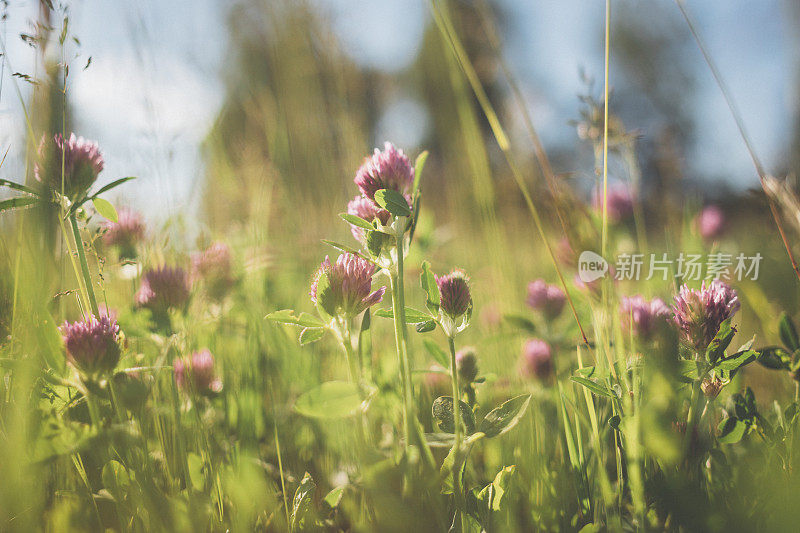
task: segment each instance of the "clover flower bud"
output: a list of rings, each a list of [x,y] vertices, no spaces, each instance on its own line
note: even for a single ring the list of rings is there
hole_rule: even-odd
[[[622,297],[620,304],[620,316],[624,332],[632,331],[639,338],[643,340],[649,340],[661,325],[666,325],[671,314],[669,307],[660,298],[655,298],[649,301],[640,295]]]
[[[548,320],[552,320],[558,317],[564,308],[566,301],[566,295],[560,288],[554,285],[549,285],[542,279],[538,279],[529,283],[527,288],[528,292],[527,303],[530,307],[541,312]]]
[[[478,374],[478,368],[477,355],[475,349],[472,347],[465,347],[457,352],[455,356],[456,362],[456,367],[459,377],[461,385],[467,385],[473,382],[476,378]]]
[[[737,292],[723,281],[716,280],[707,285],[703,282],[700,289],[690,289],[685,283],[680,289],[680,293],[674,298],[673,309],[676,323],[682,336],[683,340],[699,352],[704,352],[719,330],[722,323],[736,313],[740,307]]]
[[[311,300],[331,316],[343,315],[349,317],[356,316],[371,306],[381,302],[386,289],[386,286],[372,292],[372,277],[375,272],[375,266],[370,262],[353,254],[347,253],[339,256],[334,264],[327,255],[317,271],[311,286],[310,294]]]
[[[34,167],[34,173],[37,180],[53,190],[63,194],[72,200],[76,200],[86,192],[96,180],[105,164],[97,143],[78,137],[72,132],[67,140],[58,132],[51,139],[43,138],[38,151],[39,160]]]
[[[151,310],[154,315],[165,315],[171,309],[182,310],[188,302],[190,295],[190,283],[185,270],[179,267],[170,267],[164,266],[149,270],[143,275],[140,287],[135,297],[137,305]]]
[[[104,232],[103,237],[103,241],[106,246],[118,247],[120,257],[124,259],[132,259],[137,256],[136,247],[144,239],[145,227],[141,215],[137,212],[127,208],[120,208],[118,211],[118,218],[117,222],[107,221],[103,224]]]
[[[205,250],[192,256],[192,280],[203,284],[207,295],[218,301],[223,299],[228,293],[235,283],[233,272],[233,262],[230,247],[224,243],[218,242],[213,244]]]
[[[106,316],[95,317],[91,315],[82,320],[71,323],[65,322],[61,329],[66,350],[67,358],[74,366],[83,372],[90,375],[111,372],[117,365],[121,352],[119,340],[119,326],[115,320]]]
[[[525,343],[522,354],[520,363],[520,368],[522,375],[528,378],[535,378],[543,381],[549,378],[554,372],[554,367],[551,347],[546,341],[539,339],[530,339]]]
[[[440,294],[440,307],[443,313],[451,319],[455,320],[461,317],[470,309],[472,302],[469,285],[469,278],[463,270],[459,269],[454,269],[451,273],[443,276],[436,276],[435,278]]]
[[[222,381],[216,374],[214,357],[208,349],[197,352],[194,352],[186,361],[178,357],[173,364],[175,379],[179,388],[189,393],[193,392],[202,395],[212,395],[222,390]]]
[[[717,239],[722,236],[726,228],[726,219],[723,211],[717,206],[711,205],[704,208],[698,215],[695,220],[696,227],[702,238],[707,241],[712,241]]]
[[[383,189],[389,189],[397,191],[405,195],[409,193],[414,180],[414,170],[408,158],[402,151],[397,149],[392,143],[386,142],[382,151],[376,148],[373,155],[365,160],[357,172],[354,181],[363,195],[370,200],[374,201],[376,191]]]
[[[609,187],[607,197],[607,207],[608,219],[614,223],[618,223],[630,218],[633,214],[634,206],[633,196],[631,190],[625,185],[620,184]],[[601,214],[603,209],[603,197],[602,190],[596,190],[593,200],[593,204],[596,210]]]

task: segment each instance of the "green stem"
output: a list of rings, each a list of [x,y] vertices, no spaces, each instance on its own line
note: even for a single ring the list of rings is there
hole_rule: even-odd
[[[351,324],[349,319],[342,319],[339,325],[342,344],[345,354],[350,380],[360,385],[361,381],[361,371],[358,358],[353,349],[351,333]]]
[[[277,413],[275,408],[274,387],[270,387],[270,401],[272,409],[273,425],[275,444],[281,485],[281,489],[287,529],[291,527],[290,508],[289,510],[285,482],[285,476],[283,467],[281,450],[277,422]]]
[[[350,318],[342,318],[338,324],[339,333],[347,362],[350,381],[357,385],[360,397],[363,403],[365,399],[364,389],[362,387],[362,370],[357,355],[353,349],[351,327],[352,329],[352,323]],[[357,459],[359,454],[364,452],[367,444],[368,428],[365,412],[359,409],[359,420],[356,426],[356,436],[357,440],[356,453]]]
[[[98,405],[97,404],[92,393],[87,390],[84,392],[90,417],[91,422],[93,426],[99,430],[101,425],[101,422]]]
[[[456,512],[460,514],[461,520],[461,531],[466,532],[466,526],[464,513],[466,509],[466,502],[464,493],[461,483],[461,449],[462,429],[460,407],[460,391],[457,367],[456,362],[456,354],[454,340],[454,336],[448,336],[448,340],[450,352],[451,374],[453,397],[454,428],[453,465],[452,476],[453,474],[453,489],[457,509]]]
[[[390,277],[390,282],[392,293],[392,304],[396,344],[401,376],[401,386],[403,401],[402,410],[405,441],[405,448],[407,450],[411,433],[410,426],[410,420],[411,412],[413,408],[411,402],[410,379],[407,370],[407,360],[405,330],[401,304],[402,296],[402,261],[398,261],[398,272],[393,272]]]
[[[69,216],[80,263],[81,271],[83,278],[85,287],[87,291],[92,313],[99,318],[99,309],[93,287],[91,276],[88,265],[82,240],[78,226],[75,213]]]
[[[407,343],[408,333],[405,317],[404,280],[404,232],[398,231],[396,238],[396,268],[390,271],[390,281],[392,293],[392,303],[396,343],[398,354],[402,383],[404,428],[405,434],[405,447],[407,452],[411,437],[419,447],[423,459],[428,468],[435,471],[436,467],[435,460],[423,434],[423,430],[416,417],[415,405],[413,401],[413,387],[411,379],[411,358]]]
[[[698,412],[700,408],[700,399],[702,396],[701,388],[702,378],[693,382],[689,409],[687,417],[686,430],[684,437],[684,452],[687,457],[690,450],[692,440],[698,421]]]

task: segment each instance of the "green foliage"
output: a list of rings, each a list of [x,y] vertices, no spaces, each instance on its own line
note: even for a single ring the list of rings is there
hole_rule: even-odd
[[[114,206],[108,201],[104,199],[100,198],[93,198],[92,201],[93,205],[100,215],[112,222],[118,222],[118,217],[117,212]]]
[[[343,418],[351,416],[359,410],[361,403],[360,391],[356,384],[338,381],[326,382],[303,394],[295,402],[294,409],[299,413],[307,417],[323,419],[332,419]]]
[[[407,217],[411,215],[411,211],[405,198],[401,193],[391,189],[380,189],[375,194],[375,202],[381,207],[389,211],[392,215],[400,217]]]
[[[531,400],[531,395],[520,395],[505,402],[500,406],[494,409],[487,414],[481,423],[479,429],[487,438],[491,438],[502,435],[517,425],[523,416]]]

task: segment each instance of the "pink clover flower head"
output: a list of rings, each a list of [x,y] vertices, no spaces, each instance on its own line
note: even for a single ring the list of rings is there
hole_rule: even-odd
[[[544,316],[550,320],[557,318],[561,314],[566,302],[566,295],[558,286],[548,284],[542,279],[538,279],[529,283],[527,289],[528,292],[527,303],[530,307],[536,310],[541,311]]]
[[[314,277],[310,291],[311,300],[331,316],[343,315],[348,316],[356,316],[372,306],[382,301],[386,287],[382,287],[376,291],[372,291],[372,278],[375,272],[375,266],[367,260],[350,253],[346,253],[339,256],[333,264],[327,256],[321,264]]]
[[[347,214],[355,215],[369,222],[372,222],[377,219],[382,224],[387,224],[391,217],[390,213],[386,210],[381,208],[373,201],[363,196],[357,196],[347,204]],[[356,240],[362,243],[365,243],[365,229],[351,225],[351,232]]]
[[[634,200],[630,188],[625,185],[618,184],[608,187],[607,203],[608,219],[614,223],[618,223],[630,218],[633,214],[634,206]],[[602,215],[603,205],[603,194],[601,189],[595,191],[593,199],[593,204],[598,213]]]
[[[192,280],[201,282],[205,285],[206,293],[213,299],[219,301],[225,297],[235,282],[233,271],[233,262],[231,250],[227,244],[220,242],[216,242],[203,251],[192,255]]]
[[[679,293],[674,299],[673,308],[674,318],[683,339],[687,343],[699,352],[704,352],[719,330],[722,323],[736,313],[740,307],[740,302],[736,291],[722,280],[716,280],[707,285],[703,282],[700,289],[691,289],[685,284],[681,287]]]
[[[702,210],[697,216],[695,221],[697,229],[702,238],[707,241],[712,241],[721,237],[727,227],[726,218],[722,209],[715,205],[709,205]]]
[[[88,374],[106,373],[112,371],[117,365],[121,352],[119,340],[119,327],[115,319],[103,314],[98,318],[91,315],[82,320],[71,323],[65,322],[61,329],[66,350],[67,358],[75,367]]]
[[[218,393],[222,390],[222,381],[216,374],[214,357],[208,349],[194,352],[187,360],[177,358],[173,364],[175,378],[177,386],[188,393],[194,392],[203,395],[212,395]]]
[[[554,368],[551,346],[545,341],[540,339],[530,339],[525,343],[521,357],[520,364],[520,368],[521,372],[524,377],[545,380],[553,374]]]
[[[667,323],[672,313],[668,306],[659,298],[655,298],[651,300],[647,300],[641,295],[623,297],[620,303],[620,316],[623,327],[623,334],[632,330],[635,335],[644,340],[650,339],[660,326]]]
[[[374,201],[376,192],[381,189],[392,189],[405,195],[409,193],[414,180],[414,170],[409,159],[402,151],[389,142],[385,142],[383,152],[376,148],[373,155],[367,158],[357,172],[354,181],[364,197]]]
[[[454,269],[451,273],[441,276],[434,276],[440,293],[440,310],[447,316],[454,320],[463,316],[471,307],[472,301],[469,284],[470,280],[465,271],[458,269]]]
[[[145,231],[145,226],[141,216],[139,213],[128,208],[123,207],[118,209],[118,218],[117,222],[107,221],[102,225],[105,231],[103,235],[103,241],[106,246],[114,246],[120,249],[120,255],[126,258],[134,258],[136,255],[136,246],[144,239]]]
[[[165,314],[170,309],[182,310],[188,302],[191,288],[189,280],[185,270],[179,267],[162,266],[149,270],[143,275],[139,290],[136,294],[135,299],[138,306],[149,309],[156,314]]]
[[[57,133],[50,139],[44,137],[39,147],[39,160],[34,167],[34,173],[37,180],[57,192],[61,192],[70,199],[75,200],[87,191],[96,180],[104,165],[104,161],[97,143],[77,136],[72,132],[66,140],[61,133]]]

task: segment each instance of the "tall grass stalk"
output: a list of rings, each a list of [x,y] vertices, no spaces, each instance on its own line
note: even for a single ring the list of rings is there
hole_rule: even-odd
[[[439,0],[430,0],[430,5],[436,24],[458,61],[471,86],[510,169],[517,185],[522,194],[535,226],[553,264],[581,334],[582,340],[587,346],[591,346],[585,333],[558,261],[546,235],[542,221],[511,149],[510,142],[486,93],[474,68],[471,63],[463,46],[454,28],[446,3]]]
[[[99,309],[88,264],[82,239],[78,225],[76,216],[74,213],[69,216],[71,227],[76,245],[80,266],[80,271],[83,278],[83,284],[85,288],[89,302],[91,311],[94,316],[99,317]]]
[[[705,60],[735,122],[740,135],[750,156],[759,177],[760,184],[766,196],[772,217],[774,221],[796,276],[800,281],[800,267],[795,258],[781,222],[779,213],[774,200],[767,190],[765,184],[767,175],[747,132],[741,115],[714,61],[702,39],[691,16],[685,6],[683,0],[675,0],[677,5]]]

